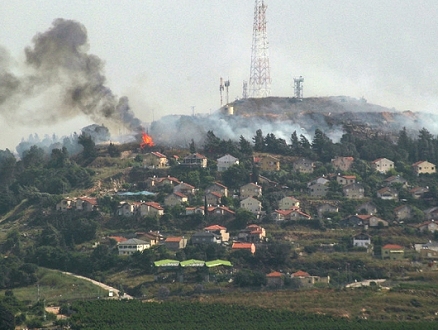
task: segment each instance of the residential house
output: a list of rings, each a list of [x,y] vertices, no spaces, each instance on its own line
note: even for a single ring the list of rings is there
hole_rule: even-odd
[[[135,238],[130,239],[122,242],[118,244],[118,249],[119,255],[131,255],[137,252],[141,252],[146,249],[149,249],[151,246],[149,242]]]
[[[258,164],[260,170],[265,171],[280,171],[280,160],[277,158],[271,155],[262,155],[264,156],[260,156]]]
[[[127,241],[127,238],[126,238],[122,236],[108,236],[109,241],[113,240],[114,241],[118,244],[117,245],[122,242]]]
[[[421,232],[423,232],[427,231],[433,233],[438,230],[438,222],[436,222],[433,220],[429,221],[426,221],[416,226],[417,230]]]
[[[376,193],[378,198],[379,198],[383,200],[393,200],[398,201],[398,191],[390,187],[383,187],[385,188],[379,189]]]
[[[128,217],[133,216],[135,212],[135,208],[134,203],[123,201],[125,202],[120,202],[119,206],[116,211],[118,216],[123,216]]]
[[[90,212],[98,210],[98,205],[97,198],[87,197],[78,197],[76,201],[76,210],[78,210],[86,212]]]
[[[274,220],[278,221],[291,220],[307,220],[312,219],[310,215],[302,211],[298,208],[293,208],[295,209],[281,210],[276,210],[274,211],[273,216]]]
[[[409,192],[414,199],[418,199],[422,198],[425,194],[429,192],[429,188],[427,187],[415,187],[411,189],[410,188]]]
[[[238,233],[238,239],[243,241],[256,242],[260,242],[266,239],[266,232],[264,228],[255,224],[250,224],[252,225],[249,225]]]
[[[314,184],[320,184],[324,185],[328,184],[330,180],[323,176],[321,177],[319,177],[307,183],[308,188],[309,187]]]
[[[270,187],[276,187],[280,184],[278,182],[271,180],[268,178],[264,176],[260,175],[258,175],[258,182],[261,184],[265,184],[269,186]],[[281,187],[286,189],[289,187],[283,186]]]
[[[267,282],[267,286],[270,287],[282,287],[284,284],[284,277],[282,273],[274,271],[266,275]]]
[[[438,258],[438,243],[429,241],[428,243],[422,244],[415,244],[415,250],[420,253],[420,258],[425,259],[432,259],[437,260]]]
[[[205,215],[205,210],[204,206],[199,206],[197,207],[186,207],[186,211],[185,214],[188,215],[198,214]]]
[[[189,184],[182,182],[173,187],[173,192],[176,192],[181,193],[187,196],[194,195],[195,195],[196,191],[195,187]]]
[[[239,163],[239,159],[231,155],[227,154],[226,155],[221,157],[217,159],[217,168],[218,172],[223,172],[227,170],[229,168],[234,165],[238,165]]]
[[[403,221],[411,218],[412,208],[410,205],[402,205],[400,206],[399,206],[394,209],[395,219],[398,221]]]
[[[302,173],[313,173],[314,168],[314,164],[311,160],[303,158],[301,158],[299,159],[293,163],[293,170]]]
[[[319,205],[317,208],[317,213],[319,218],[323,218],[324,216],[324,214],[331,213],[337,213],[339,212],[339,208],[337,206],[327,203],[326,203]]]
[[[254,243],[238,242],[234,242],[232,245],[232,249],[233,251],[240,250],[245,250],[250,252],[253,254],[255,253],[256,249],[256,247]]]
[[[347,199],[360,199],[364,198],[364,187],[362,184],[358,183],[352,183],[354,184],[350,184],[343,187],[343,191],[344,195]]]
[[[371,236],[365,233],[361,233],[354,236],[353,237],[353,246],[358,247],[362,247],[369,248],[367,247],[371,246]]]
[[[180,182],[177,178],[169,176],[165,177],[159,177],[153,176],[155,177],[149,177],[145,182],[147,188],[151,190],[155,190],[159,187],[162,187],[168,185],[172,187],[180,183]]]
[[[396,244],[387,244],[381,248],[381,253],[382,259],[399,260],[403,259],[404,257],[404,247]]]
[[[312,216],[298,209],[291,209],[290,212],[289,216],[289,220],[310,220]]]
[[[255,183],[249,183],[240,187],[240,198],[241,200],[245,199],[249,197],[261,197],[262,195],[262,187],[259,185]]]
[[[390,186],[395,184],[399,184],[403,187],[407,187],[408,185],[408,181],[399,175],[395,175],[389,177],[384,180],[384,184],[387,186]]]
[[[356,212],[360,213],[371,214],[376,214],[377,212],[377,207],[373,203],[368,201],[368,202],[363,203],[356,208]]]
[[[168,161],[167,156],[164,155],[159,152],[153,152],[143,155],[143,166],[146,168],[163,168],[168,166]]]
[[[74,208],[76,200],[71,198],[65,198],[60,201],[60,202],[56,204],[56,210],[64,212],[68,210],[72,210]]]
[[[350,226],[355,227],[362,226],[366,228],[369,227],[375,227],[382,226],[386,227],[388,226],[388,222],[384,220],[373,215],[352,215],[340,221],[342,222],[340,223],[345,226]]]
[[[324,197],[326,196],[329,189],[329,188],[328,184],[316,183],[314,183],[309,186],[308,187],[310,196],[315,197]]]
[[[214,216],[229,217],[233,217],[235,216],[235,212],[225,206],[215,206],[213,207],[208,207],[208,214]]]
[[[205,199],[208,205],[219,205],[221,204],[221,200],[222,196],[220,193],[214,192],[210,192],[205,194]]]
[[[209,231],[202,231],[195,233],[191,238],[192,244],[218,244],[222,243],[221,236]]]
[[[218,193],[222,196],[228,197],[228,188],[224,185],[218,182],[214,182],[213,184],[208,187],[205,191],[208,193],[213,192]]]
[[[149,242],[150,242],[150,245],[153,246],[159,244],[163,241],[164,241],[164,236],[158,231],[151,231],[147,232],[136,232],[136,238]]]
[[[155,202],[141,202],[137,207],[137,211],[140,216],[157,216],[162,217],[160,216],[164,215],[164,210],[159,203]]]
[[[300,201],[297,199],[291,196],[287,196],[283,198],[278,202],[278,206],[279,210],[288,210],[294,208],[299,208],[300,204]]]
[[[272,215],[273,220],[278,221],[282,221],[289,220],[290,213],[292,212],[292,209],[287,209],[289,210],[275,210]]]
[[[193,153],[183,158],[183,160],[180,164],[180,165],[187,166],[198,166],[204,168],[208,167],[207,166],[207,157],[198,153]]]
[[[413,164],[412,165],[413,171],[417,176],[421,174],[431,174],[436,173],[436,168],[435,164],[433,164],[427,161],[419,161]]]
[[[427,208],[429,209],[424,210],[424,215],[426,220],[429,220],[438,219],[438,207],[434,206],[436,207]]]
[[[371,162],[371,167],[375,169],[377,171],[381,173],[387,173],[389,170],[394,169],[394,162],[388,159],[384,158],[380,158]]]
[[[229,240],[229,233],[227,232],[227,228],[219,225],[211,225],[209,226],[204,228],[204,231],[206,231],[214,233],[220,236],[222,242],[228,242]]]
[[[354,158],[352,157],[335,157],[335,158],[331,160],[331,163],[335,169],[343,171],[349,171],[354,161]]]
[[[175,192],[165,197],[164,201],[164,205],[169,206],[173,206],[180,205],[189,201],[187,196],[183,194],[178,192]]]
[[[330,278],[329,276],[325,277],[316,276],[312,276],[308,273],[304,271],[300,270],[296,272],[291,274],[291,278],[299,282],[300,286],[307,287],[312,286],[316,283],[324,283],[328,284],[330,282]]]
[[[336,179],[336,180],[340,185],[344,186],[350,184],[352,184],[356,182],[356,176],[352,175],[338,175]]]
[[[175,251],[185,248],[187,244],[187,239],[183,237],[167,237],[164,241],[163,243],[166,247],[168,250]]]
[[[244,209],[254,214],[260,214],[262,209],[262,205],[260,201],[252,197],[248,197],[241,201],[240,202],[240,208]]]

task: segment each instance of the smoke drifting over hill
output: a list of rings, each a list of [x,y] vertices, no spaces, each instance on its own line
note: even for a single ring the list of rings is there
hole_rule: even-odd
[[[34,126],[44,124],[55,123],[81,115],[85,115],[97,123],[103,123],[111,127],[122,124],[133,131],[138,131],[141,127],[141,122],[130,109],[127,97],[117,98],[105,84],[106,79],[103,73],[103,63],[100,58],[92,54],[88,54],[88,41],[87,32],[84,26],[78,22],[59,18],[54,21],[52,27],[44,33],[39,33],[33,37],[33,46],[25,48],[25,63],[21,63],[16,67],[14,61],[5,49],[0,48],[0,112],[10,123]]]

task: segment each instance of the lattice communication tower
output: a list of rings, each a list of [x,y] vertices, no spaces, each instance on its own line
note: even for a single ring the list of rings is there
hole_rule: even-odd
[[[249,96],[255,98],[266,97],[270,95],[271,83],[269,59],[268,43],[266,27],[266,12],[267,6],[265,5],[263,0],[256,0],[255,3],[254,17],[252,45],[251,64],[249,84]]]
[[[300,77],[295,77],[294,80],[294,97],[297,98],[303,98],[303,85],[304,79],[301,75]]]

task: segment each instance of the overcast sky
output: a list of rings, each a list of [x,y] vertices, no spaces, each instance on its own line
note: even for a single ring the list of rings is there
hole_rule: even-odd
[[[43,0],[0,0],[0,45],[6,48],[17,63],[24,62],[24,48],[31,45],[35,33],[47,31],[55,18],[73,19],[83,24],[88,31],[89,52],[98,56],[105,62],[106,85],[118,96],[128,96],[133,110],[142,121],[148,122],[168,114],[191,114],[193,105],[197,114],[214,111],[220,106],[219,79],[222,76],[231,80],[230,99],[242,96],[242,81],[249,79],[254,0],[147,0],[115,1]],[[363,96],[370,102],[401,110],[425,111],[434,112],[438,103],[438,57],[436,53],[438,34],[438,0],[266,0],[272,84],[271,96],[293,96],[293,76],[304,76],[304,96],[346,95],[358,98]],[[19,125],[2,116],[0,126],[0,149],[11,148],[30,133],[49,134],[69,134],[90,123],[90,119],[80,117],[49,126]]]

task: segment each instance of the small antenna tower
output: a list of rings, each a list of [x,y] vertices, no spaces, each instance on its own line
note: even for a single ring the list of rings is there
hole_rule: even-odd
[[[271,82],[270,71],[267,33],[266,28],[266,14],[267,6],[265,5],[263,0],[256,0],[255,3],[252,44],[251,63],[249,86],[249,93],[250,97],[260,98],[261,97],[266,97],[270,95]]]
[[[223,79],[224,78],[220,77],[220,84],[219,88],[220,94],[220,104],[222,107],[223,103],[223,96],[224,86]]]
[[[300,77],[295,77],[294,80],[294,97],[297,98],[303,98],[303,85],[304,79],[301,75]]]
[[[244,80],[243,83],[243,88],[242,97],[243,99],[247,99],[248,97],[248,85],[247,81]]]
[[[225,81],[224,85],[226,90],[226,100],[227,102],[225,103],[229,104],[229,92],[230,80],[226,80],[228,81]]]

